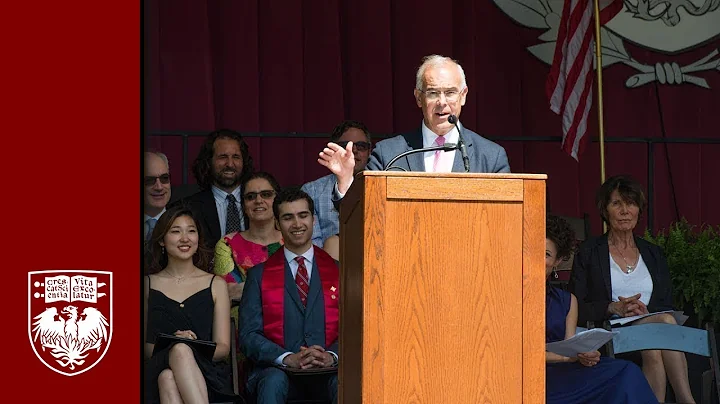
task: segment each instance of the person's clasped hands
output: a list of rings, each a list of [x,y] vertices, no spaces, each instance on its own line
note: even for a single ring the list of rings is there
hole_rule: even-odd
[[[597,364],[600,360],[600,351],[592,351],[594,352],[580,353],[577,355],[577,359],[580,364],[587,367],[591,367]]]
[[[610,303],[608,307],[608,313],[622,317],[628,317],[646,314],[650,314],[646,305],[640,300],[641,294],[639,293],[630,297],[625,297],[619,296],[619,301]]]
[[[174,334],[175,336],[188,339],[195,340],[197,339],[197,335],[191,330],[177,330]]]
[[[320,368],[324,368],[332,366],[335,361],[334,356],[325,350],[325,349],[318,345],[314,345],[310,347],[301,347],[300,352],[288,355],[283,360],[283,364],[291,368],[301,369]]]

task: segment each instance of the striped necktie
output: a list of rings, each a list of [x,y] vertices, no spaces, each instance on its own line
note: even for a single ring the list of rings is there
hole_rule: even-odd
[[[298,268],[295,279],[296,284],[298,291],[299,296],[303,306],[307,306],[307,298],[309,290],[308,272],[304,262],[304,257],[298,255],[295,259],[298,263]]]

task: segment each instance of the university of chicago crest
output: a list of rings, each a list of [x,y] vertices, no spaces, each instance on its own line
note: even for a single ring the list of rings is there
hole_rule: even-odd
[[[628,77],[625,83],[626,88],[635,88],[654,82],[664,85],[694,85],[710,90],[710,85],[702,75],[720,72],[720,50],[716,48],[692,63],[683,64],[678,61],[677,55],[688,52],[720,36],[720,0],[622,0],[622,11],[601,28],[602,64],[604,69],[615,64],[623,64],[635,70],[635,74]],[[544,30],[538,37],[541,43],[526,48],[537,58],[551,65],[565,0],[493,0],[496,5],[513,20],[527,27]],[[652,64],[636,59],[624,44],[631,43],[657,54],[662,60]],[[600,0],[600,4],[608,4],[612,0]],[[576,0],[570,4],[580,3]]]
[[[112,273],[103,271],[66,270],[30,271],[28,277],[29,300],[28,305],[28,334],[32,348],[40,361],[55,372],[68,376],[73,376],[90,370],[103,358],[109,346],[112,335]]]

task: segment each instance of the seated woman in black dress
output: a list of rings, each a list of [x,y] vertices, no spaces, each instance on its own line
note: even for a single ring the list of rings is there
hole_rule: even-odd
[[[145,397],[147,403],[207,403],[211,400],[233,398],[230,367],[223,361],[228,355],[230,346],[230,302],[225,281],[206,271],[212,252],[204,249],[202,235],[192,212],[181,205],[165,212],[158,221],[149,242],[150,256],[145,283]],[[153,352],[158,333],[172,334],[190,340],[206,340],[216,342],[216,347],[212,358],[204,356],[189,344],[175,343],[158,352]]]
[[[658,402],[640,368],[632,362],[600,356],[598,351],[579,354],[574,358],[566,357],[550,352],[546,352],[546,387],[547,403],[610,403],[617,404],[624,403],[641,404]],[[554,342],[570,338],[576,334],[578,310],[577,299],[571,293],[547,284],[546,305],[546,342]],[[550,275],[556,266],[564,259],[571,255],[575,237],[568,223],[559,217],[549,215],[546,224],[546,251],[545,256],[546,276]]]

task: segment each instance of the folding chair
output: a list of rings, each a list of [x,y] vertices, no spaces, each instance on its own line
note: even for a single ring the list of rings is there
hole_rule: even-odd
[[[235,320],[231,317],[231,326],[230,339],[231,343],[230,348],[230,358],[232,374],[233,391],[237,398],[232,401],[214,402],[210,404],[232,404],[245,403],[246,401],[239,393],[238,369],[237,360],[237,328],[235,324]]]
[[[711,368],[702,374],[702,396],[701,403],[708,404],[712,402],[713,390],[720,399],[720,368],[718,356],[718,349],[712,324],[707,324],[705,329],[701,329],[672,324],[660,323],[645,323],[647,324],[632,325],[614,329],[618,332],[606,346],[608,351],[608,356],[613,357],[617,354],[647,350],[671,350],[694,354],[709,358]]]

